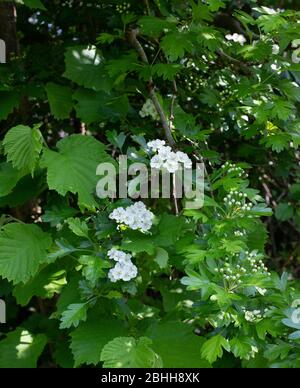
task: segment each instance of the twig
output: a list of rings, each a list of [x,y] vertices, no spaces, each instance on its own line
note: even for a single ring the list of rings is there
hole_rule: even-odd
[[[233,64],[240,68],[245,75],[251,75],[252,73],[251,69],[244,63],[239,60],[236,59],[227,54],[221,49],[217,49],[217,51],[216,51],[219,56],[226,59]]]
[[[151,10],[149,5],[149,1],[148,0],[144,0],[146,7],[148,15],[151,16]]]
[[[169,144],[173,147],[175,144],[174,138],[173,138],[170,127],[167,120],[166,116],[160,103],[155,92],[155,89],[152,78],[150,78],[148,86],[149,90],[149,94],[152,101],[158,114],[159,114],[161,122],[165,132],[165,136]],[[133,29],[129,31],[128,37],[131,44],[137,51],[140,57],[144,63],[149,64],[148,58],[142,46],[137,38],[139,31],[138,29]]]
[[[177,217],[179,214],[179,209],[177,199],[177,191],[176,180],[176,176],[177,175],[173,174],[173,194],[175,209],[175,213]]]
[[[173,81],[174,92],[172,98],[170,109],[170,116],[169,123],[169,127],[172,128],[172,126],[174,119],[174,109],[175,101],[177,97],[178,92],[177,85],[175,79]]]

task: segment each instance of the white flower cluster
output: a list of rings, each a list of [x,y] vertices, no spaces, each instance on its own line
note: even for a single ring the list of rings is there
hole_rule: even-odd
[[[115,220],[119,224],[128,226],[131,230],[141,230],[142,232],[146,232],[150,230],[152,226],[153,222],[154,214],[148,210],[143,202],[138,202],[126,208],[120,207],[114,210],[109,216],[110,219]]]
[[[180,151],[176,152],[176,153],[172,151],[171,147],[165,145],[165,141],[163,141],[158,139],[147,143],[147,145],[152,151],[157,152],[157,155],[153,156],[150,163],[151,167],[157,169],[165,168],[169,173],[175,173],[180,167],[180,163],[183,164],[185,169],[192,169],[192,162],[190,158],[189,158],[187,154]]]
[[[242,283],[241,276],[246,273],[246,270],[244,270],[238,271],[231,268],[230,269],[230,265],[227,261],[224,265],[224,267],[219,269],[217,268],[216,267],[215,272],[220,273],[223,275],[223,279],[226,281],[231,283],[231,286],[237,284],[235,285],[239,285]]]
[[[121,14],[127,14],[129,13],[130,5],[129,3],[123,2],[125,3],[116,5],[116,11]]]
[[[188,59],[186,63],[186,67],[189,68],[196,69],[194,70],[198,71],[200,70],[198,66],[197,68],[197,66],[193,60],[189,59]],[[186,61],[184,59],[184,62],[182,64]]]
[[[159,120],[159,116],[153,103],[151,99],[147,99],[139,113],[139,115],[143,118],[150,116],[153,120],[157,121]]]
[[[243,309],[245,318],[246,321],[251,322],[255,322],[264,318],[265,316],[265,312],[266,314],[269,310],[266,308],[263,313],[261,310],[251,310],[253,311]]]
[[[293,51],[292,58],[292,62],[297,64],[300,63],[300,39],[297,39],[292,41],[292,48],[293,48],[297,49]]]
[[[264,264],[262,260],[257,256],[256,252],[252,252],[246,251],[245,253],[247,257],[246,259],[248,263],[249,269],[252,273],[256,273],[265,274],[269,276],[271,276],[271,275],[268,271],[268,269]]]
[[[247,232],[244,230],[241,231],[239,230],[235,231],[234,230],[234,235],[238,237],[243,237],[247,235]]]
[[[247,198],[247,194],[239,192],[236,190],[231,190],[227,196],[224,199],[225,204],[230,208],[238,208],[242,211],[251,211],[253,205],[250,201],[248,204],[245,200]]]
[[[233,33],[235,34],[228,34],[224,37],[228,40],[231,41],[233,41],[240,44],[240,45],[244,45],[246,42],[246,38],[241,34]]]
[[[223,280],[230,284],[230,287],[236,287],[242,284],[244,277],[251,275],[256,274],[271,276],[270,272],[268,272],[268,268],[266,267],[261,259],[261,255],[258,255],[256,251],[250,252],[246,250],[244,260],[241,260],[239,254],[234,255],[231,261],[229,257],[225,257],[225,262],[222,267],[215,268],[215,272],[221,274],[223,278]],[[267,290],[256,287],[257,291],[263,296]],[[238,262],[240,264],[232,264]]]
[[[278,44],[273,44],[272,47],[272,54],[274,55],[278,55],[280,51],[280,48]]]
[[[108,275],[109,279],[113,282],[117,282],[118,280],[129,281],[137,276],[138,271],[136,266],[131,261],[132,256],[121,251],[115,249],[111,249],[107,254],[109,258],[117,262],[114,268],[110,269]]]
[[[244,171],[241,167],[237,166],[233,163],[227,162],[221,166],[222,169],[226,169],[227,173],[237,173],[239,177],[241,177],[245,176],[247,179],[248,175],[248,174],[244,172]]]

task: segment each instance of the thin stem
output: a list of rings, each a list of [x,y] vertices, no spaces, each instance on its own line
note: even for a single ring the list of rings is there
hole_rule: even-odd
[[[172,146],[176,145],[175,144],[167,118],[159,101],[155,92],[155,87],[153,83],[153,79],[151,77],[148,85],[150,97],[160,118],[163,127],[165,132],[165,136],[168,142]],[[133,29],[128,33],[129,40],[131,44],[137,51],[141,59],[144,63],[149,64],[147,56],[142,46],[137,38],[139,31],[138,29]]]
[[[176,174],[173,174],[173,194],[175,209],[176,216],[180,215],[179,214],[179,210],[177,198],[177,194],[175,193],[177,193],[176,180]]]

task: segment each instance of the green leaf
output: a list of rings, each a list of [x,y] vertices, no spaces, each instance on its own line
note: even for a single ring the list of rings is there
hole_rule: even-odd
[[[55,318],[59,318],[63,313],[65,311],[66,311],[69,305],[74,304],[80,300],[81,296],[80,297],[79,282],[80,277],[79,273],[76,273],[76,274],[72,276],[68,279],[67,286],[64,287],[61,292],[56,305],[57,311],[53,313],[51,317]]]
[[[3,162],[5,163],[0,163],[0,197],[4,197],[5,196],[12,192],[13,189],[17,184],[24,174],[24,173],[20,171],[13,168],[11,163],[7,163]]]
[[[268,33],[273,31],[282,29],[288,22],[281,16],[277,14],[273,14],[269,15],[263,15],[258,18],[258,25],[262,28],[265,33]]]
[[[72,90],[68,87],[52,83],[47,83],[46,88],[47,96],[49,101],[51,112],[56,119],[64,119],[69,118],[71,111],[73,107],[72,96]]]
[[[218,48],[220,47],[222,41],[222,37],[220,33],[213,28],[209,27],[200,27],[202,28],[198,28],[198,42],[204,47],[210,50],[210,51],[214,51]]]
[[[106,344],[102,350],[101,355],[101,361],[104,361],[103,368],[151,368],[155,367],[158,363],[158,357],[150,347],[152,341],[146,337],[142,337],[137,340],[132,337],[118,337]]]
[[[81,321],[86,321],[87,317],[87,307],[88,307],[87,303],[80,303],[78,304],[72,304],[68,306],[67,310],[62,313],[61,320],[60,329],[66,329],[71,327],[72,326],[77,327]]]
[[[66,274],[65,270],[60,269],[55,265],[48,265],[39,272],[31,279],[25,284],[21,283],[14,287],[13,294],[16,299],[17,303],[22,306],[26,306],[30,301],[33,296],[36,296],[49,299],[53,297],[55,294],[59,294],[62,288],[66,283]]]
[[[156,255],[154,259],[157,264],[158,264],[161,269],[165,268],[168,266],[169,256],[168,252],[162,248],[157,247],[156,250]]]
[[[0,341],[0,368],[36,368],[38,359],[42,352],[47,342],[46,336],[42,334],[35,335],[20,327],[19,326],[16,330],[7,334],[6,338]]]
[[[266,318],[256,324],[256,329],[258,337],[262,340],[265,340],[267,334],[269,333],[271,336],[276,337],[279,332],[279,329],[274,325],[274,321]]]
[[[28,281],[31,277],[37,273],[40,264],[46,261],[47,251],[51,244],[51,239],[49,235],[41,230],[37,225],[27,224],[12,223],[3,226],[0,232],[0,276],[7,279],[15,284],[22,282],[24,283]]]
[[[4,91],[0,91],[0,120],[5,120],[8,116],[10,114],[19,106],[20,100],[19,93],[17,92]]]
[[[55,244],[52,245],[47,256],[47,261],[50,262],[54,262],[59,258],[61,258],[69,255],[77,251],[77,248],[76,248],[70,244],[64,239],[58,239],[60,240],[55,240]]]
[[[287,120],[291,114],[294,107],[294,105],[290,102],[284,99],[280,98],[276,98],[273,100],[274,106],[272,110],[272,117],[278,117],[279,120]]]
[[[185,54],[185,52],[191,52],[193,48],[193,44],[190,39],[190,37],[188,33],[178,32],[173,32],[175,33],[170,33],[165,36],[161,41],[161,47],[165,54],[170,60],[171,61],[175,61],[180,58],[182,58]]]
[[[263,138],[261,142],[263,142],[266,146],[267,147],[278,153],[282,152],[284,149],[288,149],[289,148],[289,144],[290,138],[288,134],[281,132],[283,133],[277,133],[269,135],[264,139]]]
[[[212,337],[204,343],[201,349],[201,353],[203,358],[207,359],[211,364],[215,362],[217,358],[221,358],[223,354],[223,349],[230,351],[230,345],[227,339],[226,339],[221,335],[219,334]]]
[[[155,238],[155,242],[156,246],[167,247],[173,246],[179,239],[183,234],[183,232],[185,225],[185,219],[182,217],[178,217],[168,214],[164,214],[161,219],[159,226],[159,234]]]
[[[239,253],[242,249],[246,248],[246,246],[244,242],[240,240],[232,240],[222,239],[222,247],[226,252],[234,254]]]
[[[104,70],[103,62],[104,60],[100,51],[94,46],[74,46],[68,48],[65,54],[65,60],[66,70],[63,76],[83,87],[92,89],[96,91],[101,91],[108,92],[111,88],[111,82],[107,74]]]
[[[262,203],[254,206],[253,207],[251,211],[251,214],[256,215],[260,217],[265,216],[271,216],[272,214],[272,209],[267,207],[266,206],[266,205]]]
[[[287,203],[281,203],[276,207],[275,211],[275,215],[278,220],[282,221],[286,221],[292,218],[294,214],[294,209],[292,205]]]
[[[263,253],[268,236],[266,228],[264,224],[259,220],[258,222],[254,222],[253,224],[253,228],[248,232],[247,237],[247,246],[250,251],[257,250]]]
[[[105,43],[109,44],[113,42],[117,39],[118,39],[122,38],[118,35],[113,35],[109,33],[103,32],[105,33],[101,33],[97,38],[97,43],[105,44]]]
[[[46,149],[44,150],[41,165],[47,169],[47,181],[50,189],[55,190],[64,197],[69,192],[78,195],[79,204],[88,208],[95,208],[97,204],[92,194],[96,191],[96,186],[98,179],[96,175],[96,167],[102,162],[113,162],[111,158],[105,153],[105,146],[94,138],[89,136],[73,135],[63,139],[57,144],[58,152]]]
[[[282,341],[279,341],[275,344],[271,344],[267,345],[267,349],[264,353],[264,357],[268,358],[267,359],[272,361],[277,360],[280,358],[281,360],[286,359],[286,358],[288,354],[291,350],[291,348],[290,344]]]
[[[32,9],[36,9],[47,10],[41,1],[41,0],[21,0],[23,4]]]
[[[10,129],[6,135],[3,142],[5,154],[7,155],[7,160],[12,162],[13,167],[22,170],[27,170],[33,173],[40,153],[42,149],[42,136],[37,126],[33,128],[27,126],[19,125],[15,127]]]
[[[114,81],[115,84],[122,82],[129,73],[139,69],[138,60],[138,56],[136,52],[132,51],[127,54],[122,56],[117,59],[113,59],[109,61],[106,65],[106,69],[109,75]]]
[[[66,198],[63,198],[58,196],[58,197],[53,205],[49,208],[45,210],[45,213],[42,217],[43,222],[50,223],[52,227],[63,223],[63,221],[74,216],[78,213],[78,211],[70,206]]]
[[[209,10],[213,12],[217,11],[221,8],[225,8],[226,7],[225,3],[221,0],[208,0],[208,6]]]
[[[111,267],[110,263],[109,263],[101,258],[96,256],[86,256],[86,255],[80,257],[79,261],[83,266],[82,274],[94,287],[99,278],[103,278],[107,275],[106,274],[104,270]]]
[[[74,94],[73,98],[78,102],[75,107],[76,111],[78,117],[82,119],[85,123],[90,124],[96,122],[108,121],[115,122],[119,120],[127,114],[129,107],[128,97],[124,94],[121,96],[113,97],[109,95],[104,92],[95,92],[92,90],[80,89]]]
[[[85,221],[80,219],[81,218],[70,218],[66,220],[66,222],[71,230],[74,234],[80,237],[84,237],[89,238],[89,231],[88,226]]]
[[[150,255],[154,255],[155,251],[155,246],[153,240],[153,238],[149,236],[145,236],[140,234],[128,232],[127,234],[127,238],[123,240],[122,247],[125,250],[129,251],[133,253],[138,253],[145,252]]]
[[[12,208],[22,205],[29,201],[34,201],[45,189],[45,177],[42,171],[38,169],[35,173],[34,177],[27,175],[23,177],[18,181],[16,185],[9,194],[0,198],[0,207],[10,206]],[[5,187],[8,183],[11,184],[13,183],[15,178],[12,173],[12,181],[7,181],[7,179],[1,188]],[[21,171],[15,169],[16,174],[23,175]],[[1,171],[0,173],[0,188],[1,186]]]
[[[143,16],[143,17],[139,19],[138,23],[141,27],[141,33],[145,35],[153,37],[157,37],[163,32],[167,32],[170,30],[175,30],[176,28],[176,19],[161,19],[156,17],[150,16]]]
[[[181,70],[181,65],[175,64],[157,64],[152,67],[152,72],[163,78],[164,80],[168,80],[172,81],[180,70]]]
[[[232,353],[233,353],[236,358],[245,359],[249,360],[252,348],[251,339],[250,339],[246,337],[236,337],[230,340],[230,345]]]
[[[113,318],[108,318],[99,314],[94,314],[90,313],[86,322],[80,324],[78,328],[74,330],[71,334],[72,339],[71,344],[71,348],[75,361],[75,367],[76,367],[82,364],[92,364],[96,365],[100,362],[100,358],[102,347],[114,338],[119,336],[126,335],[126,331],[123,325],[123,322]]]
[[[193,332],[193,328],[189,325],[178,321],[166,321],[168,322],[156,323],[150,326],[147,330],[146,335],[152,339],[153,343],[152,347],[155,352],[161,356],[164,368],[204,368],[209,367],[209,363],[201,357],[200,350],[204,341],[203,337],[196,336]]]

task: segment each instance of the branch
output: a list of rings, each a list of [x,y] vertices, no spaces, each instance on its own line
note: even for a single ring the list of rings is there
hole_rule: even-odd
[[[159,101],[155,92],[155,89],[152,78],[150,78],[149,83],[149,91],[150,97],[160,117],[161,122],[165,132],[165,136],[168,142],[172,146],[176,145],[175,144],[167,118]],[[131,44],[137,51],[141,59],[144,63],[149,64],[147,56],[142,46],[137,38],[139,31],[138,29],[133,29],[129,31],[128,38]]]
[[[217,53],[220,57],[225,59],[232,63],[234,65],[240,68],[241,71],[246,75],[251,75],[252,73],[251,69],[244,63],[234,58],[227,54],[222,50],[221,49],[217,49]]]

